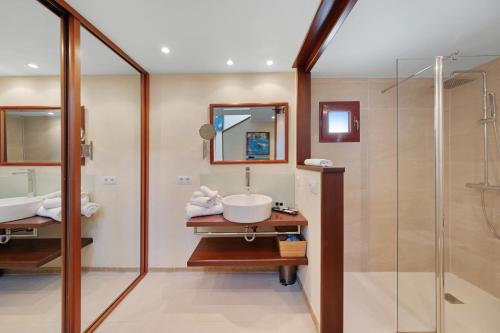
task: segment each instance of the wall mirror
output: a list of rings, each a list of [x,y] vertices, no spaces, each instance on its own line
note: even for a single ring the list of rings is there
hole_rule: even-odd
[[[288,163],[288,103],[271,103],[265,104],[250,103],[246,104],[210,104],[210,122],[216,130],[216,137],[211,140],[211,164],[275,163]]]
[[[0,106],[0,165],[25,166],[47,166],[54,165],[56,166],[61,164],[61,108],[57,106]],[[82,133],[85,133],[85,123],[83,120],[82,124]],[[84,119],[84,108],[82,105],[81,110],[83,119]],[[86,162],[82,157],[82,165]],[[84,137],[81,142],[84,143]]]
[[[2,148],[2,162],[50,162],[55,163],[60,162],[61,158],[60,141],[61,143],[61,110],[57,107],[46,107],[34,108],[26,107],[28,108],[0,109],[0,118],[3,119],[0,130],[3,137]]]

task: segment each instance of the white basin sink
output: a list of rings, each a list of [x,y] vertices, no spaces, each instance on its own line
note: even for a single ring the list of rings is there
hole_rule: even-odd
[[[232,222],[241,223],[255,223],[263,221],[267,219],[271,216],[272,208],[272,198],[268,196],[260,194],[239,194],[237,195],[233,195],[227,196],[222,199],[223,209],[223,214],[224,218]]]
[[[40,197],[15,197],[11,198],[0,199],[0,223],[12,221],[31,217],[36,215],[36,212],[41,205],[43,199]]]

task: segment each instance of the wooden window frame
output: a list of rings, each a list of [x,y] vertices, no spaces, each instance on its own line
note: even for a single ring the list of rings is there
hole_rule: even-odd
[[[332,101],[330,102],[319,102],[319,142],[323,143],[340,142],[360,142],[360,101]],[[350,112],[349,127],[349,132],[345,133],[329,133],[329,112]]]

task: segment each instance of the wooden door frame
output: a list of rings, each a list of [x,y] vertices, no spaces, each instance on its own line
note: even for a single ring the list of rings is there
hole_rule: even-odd
[[[62,168],[63,218],[66,223],[61,224],[62,264],[61,272],[62,288],[62,306],[61,331],[65,333],[78,333],[82,332],[81,323],[81,218],[80,214],[81,192],[80,130],[82,121],[82,114],[78,111],[81,105],[80,40],[80,32],[83,27],[140,73],[141,105],[141,148],[140,249],[140,269],[139,276],[123,291],[84,332],[94,332],[97,328],[144,277],[148,271],[148,212],[149,202],[148,198],[149,184],[149,73],[104,34],[63,0],[37,0],[42,4],[61,18],[61,71],[62,141],[61,164]]]
[[[344,198],[343,194],[344,186],[343,179],[345,168],[326,168],[307,166],[303,165],[305,160],[311,158],[311,71],[320,57],[349,15],[357,0],[322,0],[292,67],[296,68],[297,90],[296,153],[297,168],[321,173],[321,250],[320,313],[319,324],[321,333],[343,333],[343,297],[344,273],[343,269],[344,259]]]

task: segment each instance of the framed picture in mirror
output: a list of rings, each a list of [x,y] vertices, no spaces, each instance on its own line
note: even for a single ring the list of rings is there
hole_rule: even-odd
[[[234,104],[210,104],[210,122],[216,131],[216,135],[211,141],[211,149],[210,154],[211,164],[283,163],[288,163],[288,103],[256,103]]]

